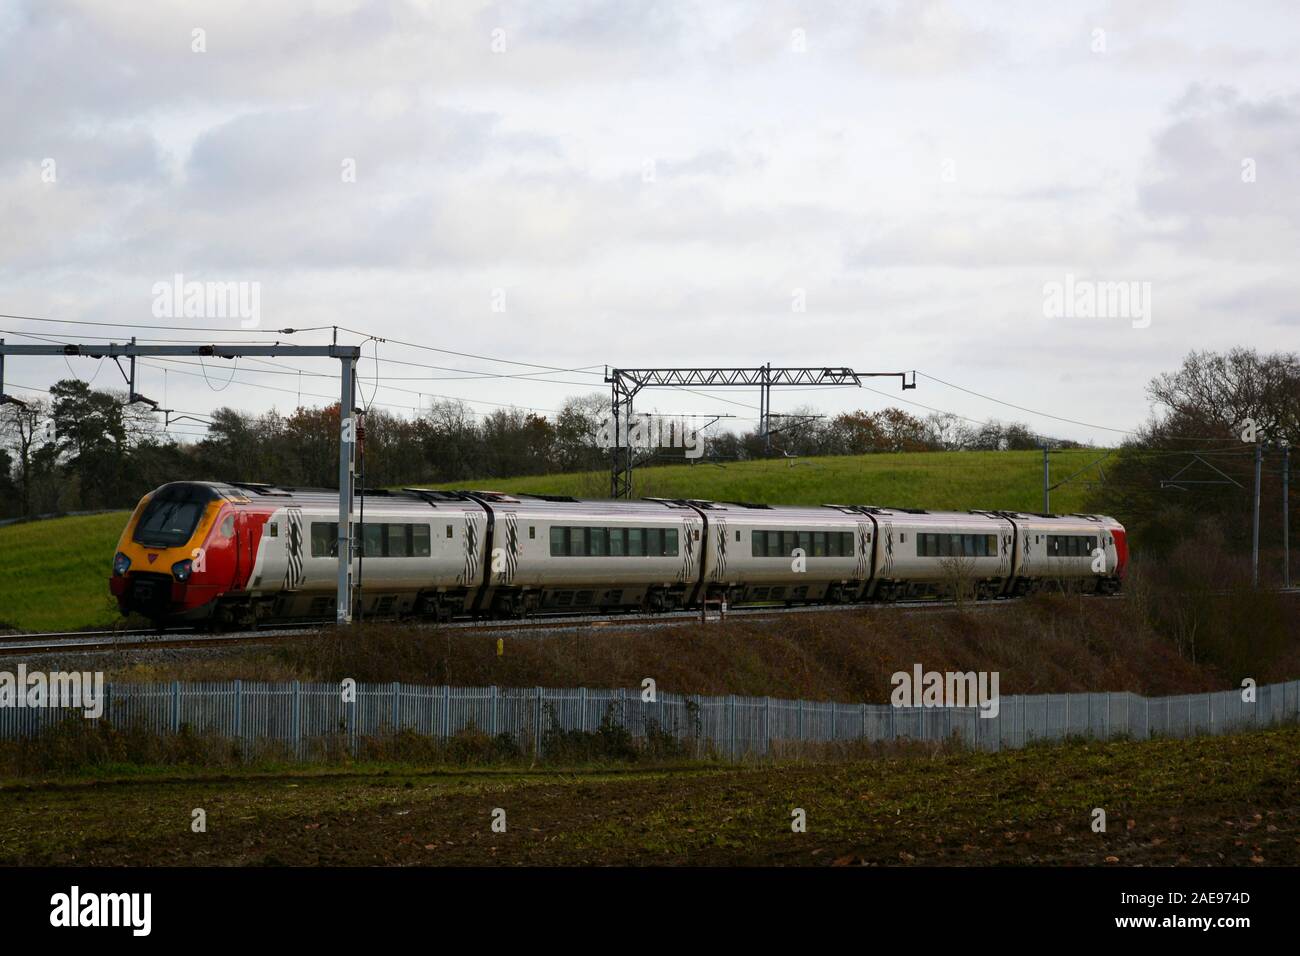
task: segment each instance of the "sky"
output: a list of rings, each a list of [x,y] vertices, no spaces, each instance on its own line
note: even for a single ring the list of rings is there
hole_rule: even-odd
[[[570,395],[605,392],[604,367],[848,366],[863,371],[917,370],[917,389],[903,393],[894,379],[867,380],[868,389],[777,390],[773,410],[943,409],[975,420],[1023,420],[1043,434],[1112,445],[1149,416],[1146,384],[1193,349],[1296,350],[1300,325],[1300,71],[1300,19],[1288,2],[764,2],[609,0],[495,3],[466,0],[164,3],[0,0],[0,314],[0,336],[12,343],[148,340],[322,344],[330,330],[281,335],[275,329],[344,326],[339,342],[363,343],[361,398],[406,415],[441,397],[463,398],[480,414],[506,405],[552,412]],[[326,403],[337,391],[337,363],[326,359],[210,360],[140,360],[136,390],[195,418],[225,404],[253,411]],[[109,360],[10,358],[4,390],[24,399],[73,374],[100,387],[126,388]],[[753,428],[758,394],[734,390],[643,392],[636,407],[672,415],[735,415],[724,427]],[[209,303],[170,302],[177,276],[205,291],[235,282],[247,308],[231,318]],[[178,437],[204,433],[192,420],[171,426]]]

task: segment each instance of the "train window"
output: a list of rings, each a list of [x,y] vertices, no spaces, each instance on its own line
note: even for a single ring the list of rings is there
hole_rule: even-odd
[[[550,527],[550,554],[553,556],[564,556],[567,552],[567,529],[557,526]]]
[[[624,528],[613,528],[609,530],[609,543],[610,549],[609,553],[614,556],[624,556],[627,554],[628,536],[628,529]]]
[[[827,544],[828,532],[816,532],[813,536],[813,540],[812,544],[813,548],[812,552],[813,556],[825,556],[827,553]]]
[[[643,529],[637,528],[630,528],[628,531],[628,555],[637,557],[644,556],[646,552],[645,541],[645,533]]]
[[[852,532],[841,532],[841,551],[843,556],[851,557],[855,555],[855,550]]]
[[[411,529],[411,554],[416,557],[427,557],[431,555],[431,541],[430,526],[423,524],[407,526]]]
[[[765,555],[769,557],[778,557],[782,555],[781,546],[781,535],[779,531],[769,531],[765,532],[766,542]]]
[[[582,556],[586,554],[585,537],[585,528],[568,528],[569,543],[565,553],[571,556]]]
[[[235,522],[234,515],[232,514],[226,516],[222,522],[220,528],[220,535],[228,538],[233,537],[234,533]]]
[[[587,554],[593,556],[605,556],[609,554],[608,530],[604,528],[588,528],[589,544]]]
[[[676,556],[680,554],[679,545],[679,537],[677,529],[669,529],[664,532],[664,547],[662,553],[665,556]]]
[[[365,524],[362,530],[361,556],[366,557],[378,557],[383,556],[383,526],[375,524]]]
[[[792,555],[797,543],[797,537],[796,532],[790,531],[780,531],[781,538],[782,556],[788,556]]]
[[[385,556],[404,557],[409,556],[410,550],[408,540],[410,525],[396,524],[385,525]]]
[[[311,556],[316,557],[337,557],[337,522],[312,522],[311,527]]]
[[[806,557],[812,553],[812,532],[801,531],[797,533],[797,547],[802,550]]]
[[[149,502],[141,516],[133,535],[133,540],[143,545],[155,547],[174,547],[185,544],[194,532],[202,516],[208,500],[208,491],[192,485],[172,485],[162,489]]]
[[[751,549],[754,557],[762,557],[766,556],[766,532],[756,530],[751,532]]]

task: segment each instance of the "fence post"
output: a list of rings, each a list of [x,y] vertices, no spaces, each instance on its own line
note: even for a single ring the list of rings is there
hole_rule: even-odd
[[[578,730],[581,732],[586,732],[587,690],[584,686],[579,689],[579,703]]]
[[[444,739],[450,739],[451,735],[450,728],[450,687],[444,684],[443,691],[443,735]]]
[[[180,681],[173,681],[172,691],[171,722],[171,728],[173,733],[179,732],[180,712]]]
[[[765,697],[764,716],[763,753],[765,756],[770,754],[771,732],[770,728],[771,710],[771,696]]]
[[[831,720],[830,742],[834,742],[836,739],[837,721],[837,708],[835,703],[833,700],[830,704]]]
[[[733,694],[729,696],[729,723],[730,755],[734,760],[737,754],[736,725],[736,696]]]
[[[494,738],[498,732],[498,709],[497,705],[498,697],[496,685],[490,685],[491,716],[490,721],[490,733]]]
[[[234,735],[237,739],[241,739],[243,726],[242,719],[242,681],[237,678],[234,682],[234,715],[235,731]]]
[[[865,702],[860,705],[861,715],[861,724],[860,741],[865,741],[867,734],[867,706]]]
[[[357,709],[361,692],[359,684],[348,707],[349,740],[349,748],[354,757],[357,751]]]
[[[113,685],[111,681],[106,683],[105,688],[103,712],[101,716],[108,718],[111,724],[111,710]]]
[[[535,744],[535,756],[540,757],[542,736],[543,706],[543,688],[539,686],[535,688],[536,697],[535,702],[535,726],[534,730]]]
[[[295,756],[301,756],[301,687],[299,679],[292,682],[292,727],[294,750]]]
[[[398,732],[399,726],[400,698],[400,683],[395,680],[392,684],[392,694],[391,721],[394,735]]]
[[[800,698],[797,702],[797,719],[798,739],[802,742],[804,738],[803,715],[803,700]]]

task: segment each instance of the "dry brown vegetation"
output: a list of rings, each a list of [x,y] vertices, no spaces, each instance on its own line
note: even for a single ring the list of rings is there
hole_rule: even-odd
[[[410,625],[369,624],[304,639],[202,657],[179,657],[162,662],[120,660],[108,668],[110,680],[276,680],[447,683],[464,686],[636,686],[651,676],[661,691],[713,695],[731,694],[848,701],[887,702],[891,674],[920,663],[928,670],[998,670],[1003,694],[1125,690],[1154,696],[1223,688],[1249,676],[1261,684],[1300,676],[1300,597],[1230,589],[1223,593],[1175,591],[1180,585],[1138,574],[1127,598],[1109,599],[1070,595],[1042,595],[1016,604],[968,604],[964,609],[866,609],[760,618],[732,617],[722,623],[683,623],[645,629],[609,625],[504,637],[503,655],[497,656],[496,635]]]

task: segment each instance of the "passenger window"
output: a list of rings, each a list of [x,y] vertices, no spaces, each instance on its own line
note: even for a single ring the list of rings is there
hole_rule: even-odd
[[[311,556],[316,557],[337,557],[337,523],[313,522],[310,527],[311,531]]]
[[[383,525],[367,524],[363,526],[362,545],[362,557],[378,557],[383,555]]]
[[[422,524],[412,525],[412,555],[418,557],[428,557],[431,553],[431,538],[429,526]]]
[[[632,528],[628,530],[628,554],[631,556],[645,556],[646,552],[645,537],[646,533],[644,529],[636,528]]]
[[[552,556],[562,556],[566,554],[567,535],[564,527],[552,526],[550,530],[550,552]]]
[[[235,520],[233,515],[227,515],[221,524],[219,531],[221,535],[228,538],[233,537],[234,531]]]

